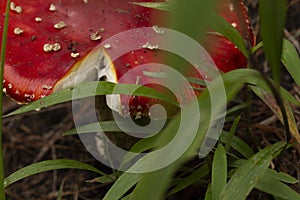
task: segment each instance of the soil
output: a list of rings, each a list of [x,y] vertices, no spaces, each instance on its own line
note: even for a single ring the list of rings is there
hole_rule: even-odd
[[[68,136],[62,136],[62,133],[74,128],[71,103],[65,103],[36,112],[32,112],[3,119],[3,132],[5,172],[6,176],[23,167],[39,161],[51,159],[72,159],[90,164],[107,173],[112,173],[111,169],[103,165],[91,156],[87,151],[81,141],[76,135]],[[97,177],[97,174],[81,170],[57,170],[38,174],[17,182],[6,188],[7,199],[16,200],[36,200],[57,199],[60,187],[63,186],[62,199],[83,200],[98,200],[104,198],[103,197],[111,185],[87,182]],[[285,140],[284,130],[278,120],[265,104],[253,95],[250,116],[251,121],[249,129],[244,128],[247,122],[242,121],[236,133],[247,142],[256,151],[269,145],[277,141]],[[290,0],[287,16],[285,35],[295,46],[300,53],[300,0]],[[278,171],[282,171],[300,179],[300,145],[295,145],[286,151],[283,156],[273,162],[272,167]],[[203,195],[205,191],[198,190],[196,186],[182,191],[170,199],[203,199]],[[282,80],[282,85],[287,89],[300,101],[300,87],[296,85],[286,71],[283,70]],[[246,3],[249,8],[252,21],[259,42],[261,37],[257,34],[259,29],[257,12],[258,0],[247,0]],[[269,69],[261,51],[258,51],[253,57],[254,68],[263,72],[269,75]],[[20,106],[6,97],[4,97],[4,115]],[[271,200],[272,197],[258,191],[254,190],[247,199],[258,199]],[[293,110],[298,124],[298,130],[300,125],[300,111],[299,107],[293,106]],[[300,182],[290,186],[296,191],[300,193]]]

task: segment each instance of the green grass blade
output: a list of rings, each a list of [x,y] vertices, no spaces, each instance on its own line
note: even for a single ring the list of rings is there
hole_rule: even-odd
[[[63,136],[73,135],[80,134],[97,132],[101,131],[106,132],[126,132],[130,130],[131,132],[131,124],[128,124],[120,122],[116,123],[115,121],[100,121],[102,122],[98,122],[89,124],[82,126],[80,126],[75,129],[70,130],[64,133],[63,132]],[[147,131],[151,131],[146,128],[146,127],[142,130]],[[119,124],[120,125],[122,126],[122,129],[118,128],[120,127],[117,125]],[[101,129],[98,128],[101,127]]]
[[[259,42],[258,44],[250,49],[250,52],[253,54],[259,49],[262,47],[263,47],[263,42]]]
[[[217,3],[217,0],[190,0],[188,1],[173,1],[172,6],[172,18],[173,24],[171,28],[176,30],[189,36],[198,41],[200,39],[207,27],[211,25],[212,17],[210,14],[214,9]],[[206,19],[204,20],[198,20],[200,19]]]
[[[173,188],[171,190],[168,194],[168,196],[176,193],[184,189],[200,180],[204,177],[208,175],[209,174],[209,170],[207,165],[205,164],[199,168],[193,171],[192,174],[180,180],[177,185]]]
[[[229,152],[233,138],[234,135],[236,131],[238,125],[241,118],[239,115],[238,117],[236,117],[230,129],[228,137],[226,139],[225,144],[225,148],[226,152]]]
[[[173,170],[170,169],[175,167],[171,165],[163,169],[151,172],[143,175],[142,179],[140,181],[137,185],[132,194],[132,199],[158,199],[156,200],[162,199],[165,194],[166,190],[169,186],[172,180]]]
[[[262,150],[254,155],[243,165],[237,169],[237,170],[231,178],[221,194],[221,198],[220,199],[224,200],[241,199],[245,199],[250,192],[255,186],[258,181],[264,176],[273,158],[273,155],[286,145],[284,142],[279,142]]]
[[[100,122],[89,124],[82,126],[78,127],[75,129],[70,130],[64,133],[63,132],[63,136],[73,135],[86,133],[90,133],[102,131],[107,132],[122,132],[122,131],[118,126],[115,121],[102,121]],[[99,130],[99,125],[101,128],[101,130]]]
[[[234,136],[233,136],[231,144],[231,147],[242,155],[246,158],[250,158],[254,153],[252,149],[249,147],[250,146],[238,137]],[[228,132],[224,131],[223,131],[220,137],[220,139],[224,144],[228,139],[226,138],[230,137],[230,134]]]
[[[122,200],[132,200],[131,194],[130,194],[126,196],[122,198],[120,199]]]
[[[285,184],[274,178],[267,173],[267,174],[260,179],[255,186],[255,188],[262,191],[270,194],[277,197],[288,200],[300,200],[300,194],[299,194],[295,191]]]
[[[91,180],[86,181],[90,183],[96,183],[94,182],[105,184],[111,183],[115,181],[117,179],[115,174],[109,174],[107,175],[98,177]]]
[[[252,69],[238,69],[227,73],[224,75],[228,78],[225,79],[232,80],[233,84],[237,83],[248,84],[256,86],[268,92],[272,92],[272,91],[269,86],[260,72]],[[280,90],[281,98],[290,103],[300,106],[300,102],[292,95],[286,90],[280,86]]]
[[[123,173],[117,180],[106,194],[103,200],[112,200],[119,199],[131,188],[141,179],[141,175],[139,174],[127,173]]]
[[[226,73],[226,76],[230,76],[229,78],[233,80],[231,81],[241,82],[241,81],[248,84],[256,86],[268,92],[272,92],[269,85],[266,82],[264,78],[260,72],[252,69],[237,69],[239,70],[234,70],[230,72]],[[296,100],[294,96],[289,93],[288,91],[281,87],[280,86],[280,90],[281,98],[289,102],[300,106],[300,102]]]
[[[130,152],[140,153],[156,148],[158,146],[157,141],[158,138],[159,140],[159,134],[157,134],[152,137],[148,138],[146,138],[142,139],[137,142],[131,147]],[[126,154],[122,162],[122,166],[124,165],[134,158],[135,158],[135,155],[130,154]]]
[[[280,61],[282,50],[282,39],[284,34],[283,31],[285,24],[286,13],[287,5],[287,0],[260,0],[259,4],[260,24],[261,30],[261,34],[264,46],[265,54],[269,63],[271,67],[273,77],[277,86],[279,87],[280,83],[281,70],[280,69]]]
[[[298,85],[300,85],[300,67],[299,69],[300,64],[300,60],[299,55],[296,49],[291,42],[285,39],[283,39],[283,46],[282,50],[281,61],[287,70],[293,78]],[[263,46],[263,44],[261,41],[259,44],[254,47],[253,47],[251,51],[254,53],[255,51]]]
[[[295,184],[299,182],[299,180],[283,172],[278,172],[274,170],[270,169],[269,168],[265,176],[267,176],[280,181],[291,184]]]
[[[106,174],[102,172],[90,165],[73,160],[62,159],[59,159],[55,160],[49,160],[43,161],[29,165],[18,170],[7,177],[4,181],[4,186],[6,187],[17,181],[35,174],[52,170],[65,169],[78,169],[90,171],[103,175],[105,175]]]
[[[299,180],[287,174],[282,172],[278,172],[274,170],[268,168],[264,176],[270,177],[279,181],[291,184],[295,184],[299,182]],[[235,167],[236,168],[240,167],[246,163],[247,161],[248,160],[241,159],[237,160],[236,160],[228,165],[231,167]]]
[[[284,39],[283,42],[283,49],[281,61],[290,74],[298,85],[300,85],[300,59],[296,49],[295,48],[292,44],[292,43],[287,40]]]
[[[212,166],[212,180],[211,184],[212,196],[212,200],[219,200],[219,197],[222,191],[226,185],[227,181],[227,161],[226,152],[224,148],[221,144],[219,144],[214,154],[214,156]]]
[[[205,195],[205,199],[203,200],[212,200],[212,195],[211,184],[209,184],[206,191]]]
[[[117,84],[109,82],[102,81],[98,82],[87,82],[77,85],[72,88],[66,89],[50,95],[42,99],[36,101],[24,106],[17,110],[5,116],[6,117],[27,112],[48,107],[57,104],[65,102],[72,100],[99,95],[114,94],[123,94],[141,96],[145,96],[145,97],[161,99],[162,100],[178,106],[177,102],[173,100],[174,98],[162,93],[148,87],[131,84]],[[75,97],[73,93],[77,95]]]
[[[58,193],[57,200],[62,200],[63,191],[64,181],[62,181],[62,182],[59,189]]]
[[[229,23],[223,18],[221,16],[214,14],[212,14],[211,17],[213,21],[210,25],[213,30],[219,33],[224,36],[236,45],[239,50],[248,58],[249,56],[249,52],[247,48],[244,40],[240,33],[239,33],[237,29],[236,29]]]

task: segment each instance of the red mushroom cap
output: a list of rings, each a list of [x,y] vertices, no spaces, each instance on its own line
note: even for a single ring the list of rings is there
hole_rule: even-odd
[[[109,43],[97,46],[103,41],[123,31],[145,27],[152,27],[157,34],[159,26],[165,26],[168,13],[131,4],[127,1],[113,0],[86,0],[82,1],[64,0],[53,0],[27,1],[15,0],[11,5],[6,55],[6,60],[4,74],[4,92],[19,102],[30,102],[50,94],[55,91],[85,80],[97,80],[103,76],[107,76],[108,81],[124,83],[134,83],[148,86],[163,92],[168,90],[156,84],[148,84],[150,77],[139,74],[135,74],[122,79],[123,75],[137,66],[149,63],[160,63],[164,58],[164,53],[153,44],[147,43],[148,32],[144,37],[134,39],[142,44],[140,48],[122,55],[110,64],[110,48],[116,48]],[[238,68],[247,67],[247,58],[225,37],[214,35],[208,35],[204,45],[220,70],[225,72]],[[242,1],[227,0],[221,2],[218,8],[218,12],[239,31],[250,44],[254,44],[254,37],[250,25],[246,9]],[[154,99],[121,95],[118,101],[111,102],[108,95],[108,105],[114,110],[124,115],[122,107],[129,100],[127,113],[131,115],[147,115],[151,105],[160,102]],[[78,69],[85,66],[80,65],[89,59],[98,59],[96,72],[101,74],[94,73],[93,69],[88,69],[81,75],[80,80],[73,80],[77,73]],[[185,76],[201,77],[195,70],[183,70]],[[0,1],[0,11],[5,12],[5,1]],[[120,40],[115,42],[121,47],[124,42]],[[149,2],[149,0],[134,0],[138,2]],[[150,69],[151,72],[156,72],[160,69]],[[4,27],[0,25],[0,34]]]
[[[205,38],[203,44],[206,49],[209,53],[218,67],[222,72],[228,72],[232,70],[242,68],[246,68],[248,64],[248,60],[238,48],[229,40],[223,36],[216,34],[208,34]],[[248,14],[248,9],[244,4],[242,0],[222,0],[217,7],[217,12],[227,21],[235,28],[238,30],[243,37],[246,43],[250,46],[255,46],[255,35],[254,35]]]
[[[152,25],[153,15],[160,15],[158,11],[136,6],[125,1],[112,0],[114,1],[99,0],[77,1],[67,0],[63,1],[59,0],[52,0],[26,1],[16,0],[11,3],[11,8],[8,33],[4,77],[4,91],[15,100],[19,102],[30,102],[50,94],[55,87],[58,81],[75,69],[85,55],[86,55],[103,40],[113,35],[125,30]],[[6,1],[0,1],[0,10],[4,15],[5,11]],[[3,26],[0,26],[0,34],[3,30]]]

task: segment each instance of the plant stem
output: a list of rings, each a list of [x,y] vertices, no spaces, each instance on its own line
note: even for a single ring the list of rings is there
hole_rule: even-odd
[[[5,59],[6,49],[6,44],[8,28],[8,22],[10,6],[10,0],[7,0],[6,10],[4,27],[3,32],[2,39],[1,54],[1,58],[0,63],[1,61],[0,70],[0,91],[3,91],[3,76]],[[5,200],[4,185],[4,170],[3,153],[2,136],[3,138],[2,129],[2,105],[3,107],[2,100],[2,93],[0,96],[0,114],[1,112],[0,122],[1,126],[0,131],[0,200]]]

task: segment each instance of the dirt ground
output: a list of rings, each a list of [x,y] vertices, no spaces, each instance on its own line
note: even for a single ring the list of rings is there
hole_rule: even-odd
[[[81,162],[88,163],[110,174],[111,170],[103,165],[92,157],[83,146],[78,136],[67,136],[63,137],[62,133],[74,127],[72,116],[71,103],[65,103],[37,112],[33,112],[4,119],[3,126],[3,131],[5,168],[6,176],[10,174],[18,169],[35,162],[50,159],[74,159]],[[95,173],[77,170],[60,170],[38,174],[15,183],[6,189],[7,199],[16,200],[27,200],[57,199],[59,187],[63,184],[63,199],[67,199],[98,200],[102,198],[110,186],[96,183],[85,182],[96,177]],[[280,140],[284,140],[284,135],[282,127],[271,111],[257,98],[253,97],[251,116],[251,125],[252,135],[247,135],[242,121],[239,127],[237,133],[252,146],[255,151]],[[300,0],[290,0],[289,5],[285,35],[295,46],[300,53]],[[285,172],[299,179],[300,181],[300,145],[296,145],[285,153],[283,157],[274,161],[272,165],[275,169]],[[300,101],[300,87],[295,84],[287,73],[284,70],[283,77],[283,86],[287,89]],[[175,197],[169,199],[203,199],[203,193],[195,188],[190,188],[181,192]],[[257,35],[259,29],[257,12],[258,0],[246,1],[249,8],[254,29]],[[255,68],[268,74],[268,68],[261,50],[254,57]],[[20,106],[4,96],[4,115]],[[269,195],[263,194],[257,191],[253,191],[248,199],[273,199]],[[300,125],[300,109],[297,107],[293,107],[295,116],[298,122],[298,129]],[[300,184],[295,184],[290,186],[300,193]]]

